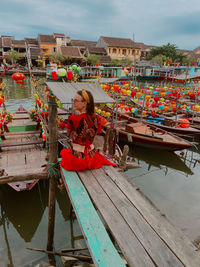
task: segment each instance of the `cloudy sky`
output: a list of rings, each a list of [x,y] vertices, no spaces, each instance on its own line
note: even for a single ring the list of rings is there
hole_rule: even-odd
[[[37,37],[38,33],[43,34],[52,34],[53,32],[64,33],[73,39],[77,39],[97,41],[100,35],[107,36],[127,38],[133,39],[137,42],[142,42],[149,45],[164,45],[168,43],[174,44],[181,49],[194,49],[200,45],[200,1],[198,0],[141,0],[60,0],[6,0],[1,1],[0,12],[0,35],[13,35],[17,41],[26,37]]]

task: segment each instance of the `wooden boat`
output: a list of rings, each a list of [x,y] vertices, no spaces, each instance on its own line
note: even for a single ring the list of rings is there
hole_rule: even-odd
[[[149,125],[153,125],[162,129],[180,136],[191,137],[196,137],[200,136],[200,129],[199,129],[193,125],[189,125],[187,126],[187,121],[184,126],[183,118],[178,118],[178,119],[174,116],[172,117],[164,117],[152,119],[149,119],[149,118],[146,120]],[[180,126],[183,124],[183,127]],[[186,125],[187,127],[185,127]]]
[[[157,149],[171,151],[175,151],[190,148],[194,145],[193,144],[184,139],[166,131],[152,125],[148,125],[148,124],[135,118],[125,115],[121,114],[117,123],[116,130],[119,135],[119,139],[125,139],[128,143],[144,147]],[[108,127],[110,126],[105,126]]]
[[[40,136],[40,131],[36,130],[37,123],[29,119],[29,112],[25,110],[21,105],[14,115],[14,118],[12,122],[7,124],[9,132],[4,132],[5,139],[1,144],[2,150],[1,155],[0,168],[4,170],[5,174],[10,176],[21,175],[25,175],[28,173],[39,173],[43,171],[42,165],[46,165],[45,156],[46,158],[46,152],[43,147],[44,142]],[[13,182],[7,184],[17,191],[30,190],[33,188],[38,181],[38,179],[25,180],[27,181]]]

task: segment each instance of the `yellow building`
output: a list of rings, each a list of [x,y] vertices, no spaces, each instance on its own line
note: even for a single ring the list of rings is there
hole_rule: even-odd
[[[138,47],[137,47],[136,43],[131,40],[132,39],[125,38],[121,38],[107,37],[101,36],[97,43],[96,47],[103,47],[106,49],[107,53],[107,55],[111,57],[113,59],[118,59],[120,60],[126,57],[127,57],[134,62],[139,61],[140,59],[141,53],[141,49]]]
[[[49,64],[49,55],[51,55],[53,53],[57,52],[57,44],[55,38],[54,39],[53,35],[47,35],[39,34],[38,37],[38,42],[40,50],[40,53],[43,60],[43,67],[45,67],[48,62]]]

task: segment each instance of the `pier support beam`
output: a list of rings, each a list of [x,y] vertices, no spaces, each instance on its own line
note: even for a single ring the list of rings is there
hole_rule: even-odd
[[[49,168],[53,169],[53,165],[58,162],[57,161],[57,146],[58,146],[57,142],[58,138],[57,125],[57,105],[53,97],[51,97],[50,96],[48,105],[49,115],[48,121],[49,137]],[[49,190],[48,211],[49,209],[48,218],[48,233],[47,250],[52,252],[53,248],[54,231],[55,221],[55,207],[56,193],[57,183],[56,176],[52,175],[49,180]]]

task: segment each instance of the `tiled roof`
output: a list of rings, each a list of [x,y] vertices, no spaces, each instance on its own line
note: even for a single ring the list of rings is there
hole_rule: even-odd
[[[101,38],[106,42],[108,46],[116,47],[129,48],[137,48],[136,44],[131,39],[127,38],[118,38],[101,36],[100,38]]]
[[[24,38],[25,42],[28,44],[38,45],[38,40],[35,38]]]
[[[105,57],[107,53],[106,52],[105,48],[101,47],[88,47],[88,50],[89,54],[90,54],[105,55]]]
[[[76,58],[81,58],[81,56],[79,48],[75,47],[67,46],[62,46],[60,47],[61,53],[62,54],[65,56],[68,56]]]
[[[14,38],[15,37],[7,36],[2,36],[2,47],[11,47],[11,43]]]
[[[15,45],[24,45],[25,47],[25,40],[12,40],[12,44]]]
[[[56,42],[52,35],[48,35],[38,34],[38,39],[39,43],[45,43],[52,44],[56,44]]]
[[[93,41],[80,40],[76,39],[72,39],[71,42],[73,46],[84,47],[96,46],[97,42]]]
[[[156,48],[156,46],[148,45],[143,44],[145,43],[139,42],[134,42],[136,47],[137,47],[144,51],[145,50],[151,49],[152,48]]]
[[[177,52],[185,54],[195,53],[196,51],[195,50],[197,49],[192,50],[181,49],[177,49]],[[200,48],[199,47],[199,49],[200,49]],[[198,51],[199,50],[197,50],[197,51]]]
[[[57,37],[60,38],[58,37],[62,38],[66,36],[64,33],[53,33],[53,37],[55,38]]]

